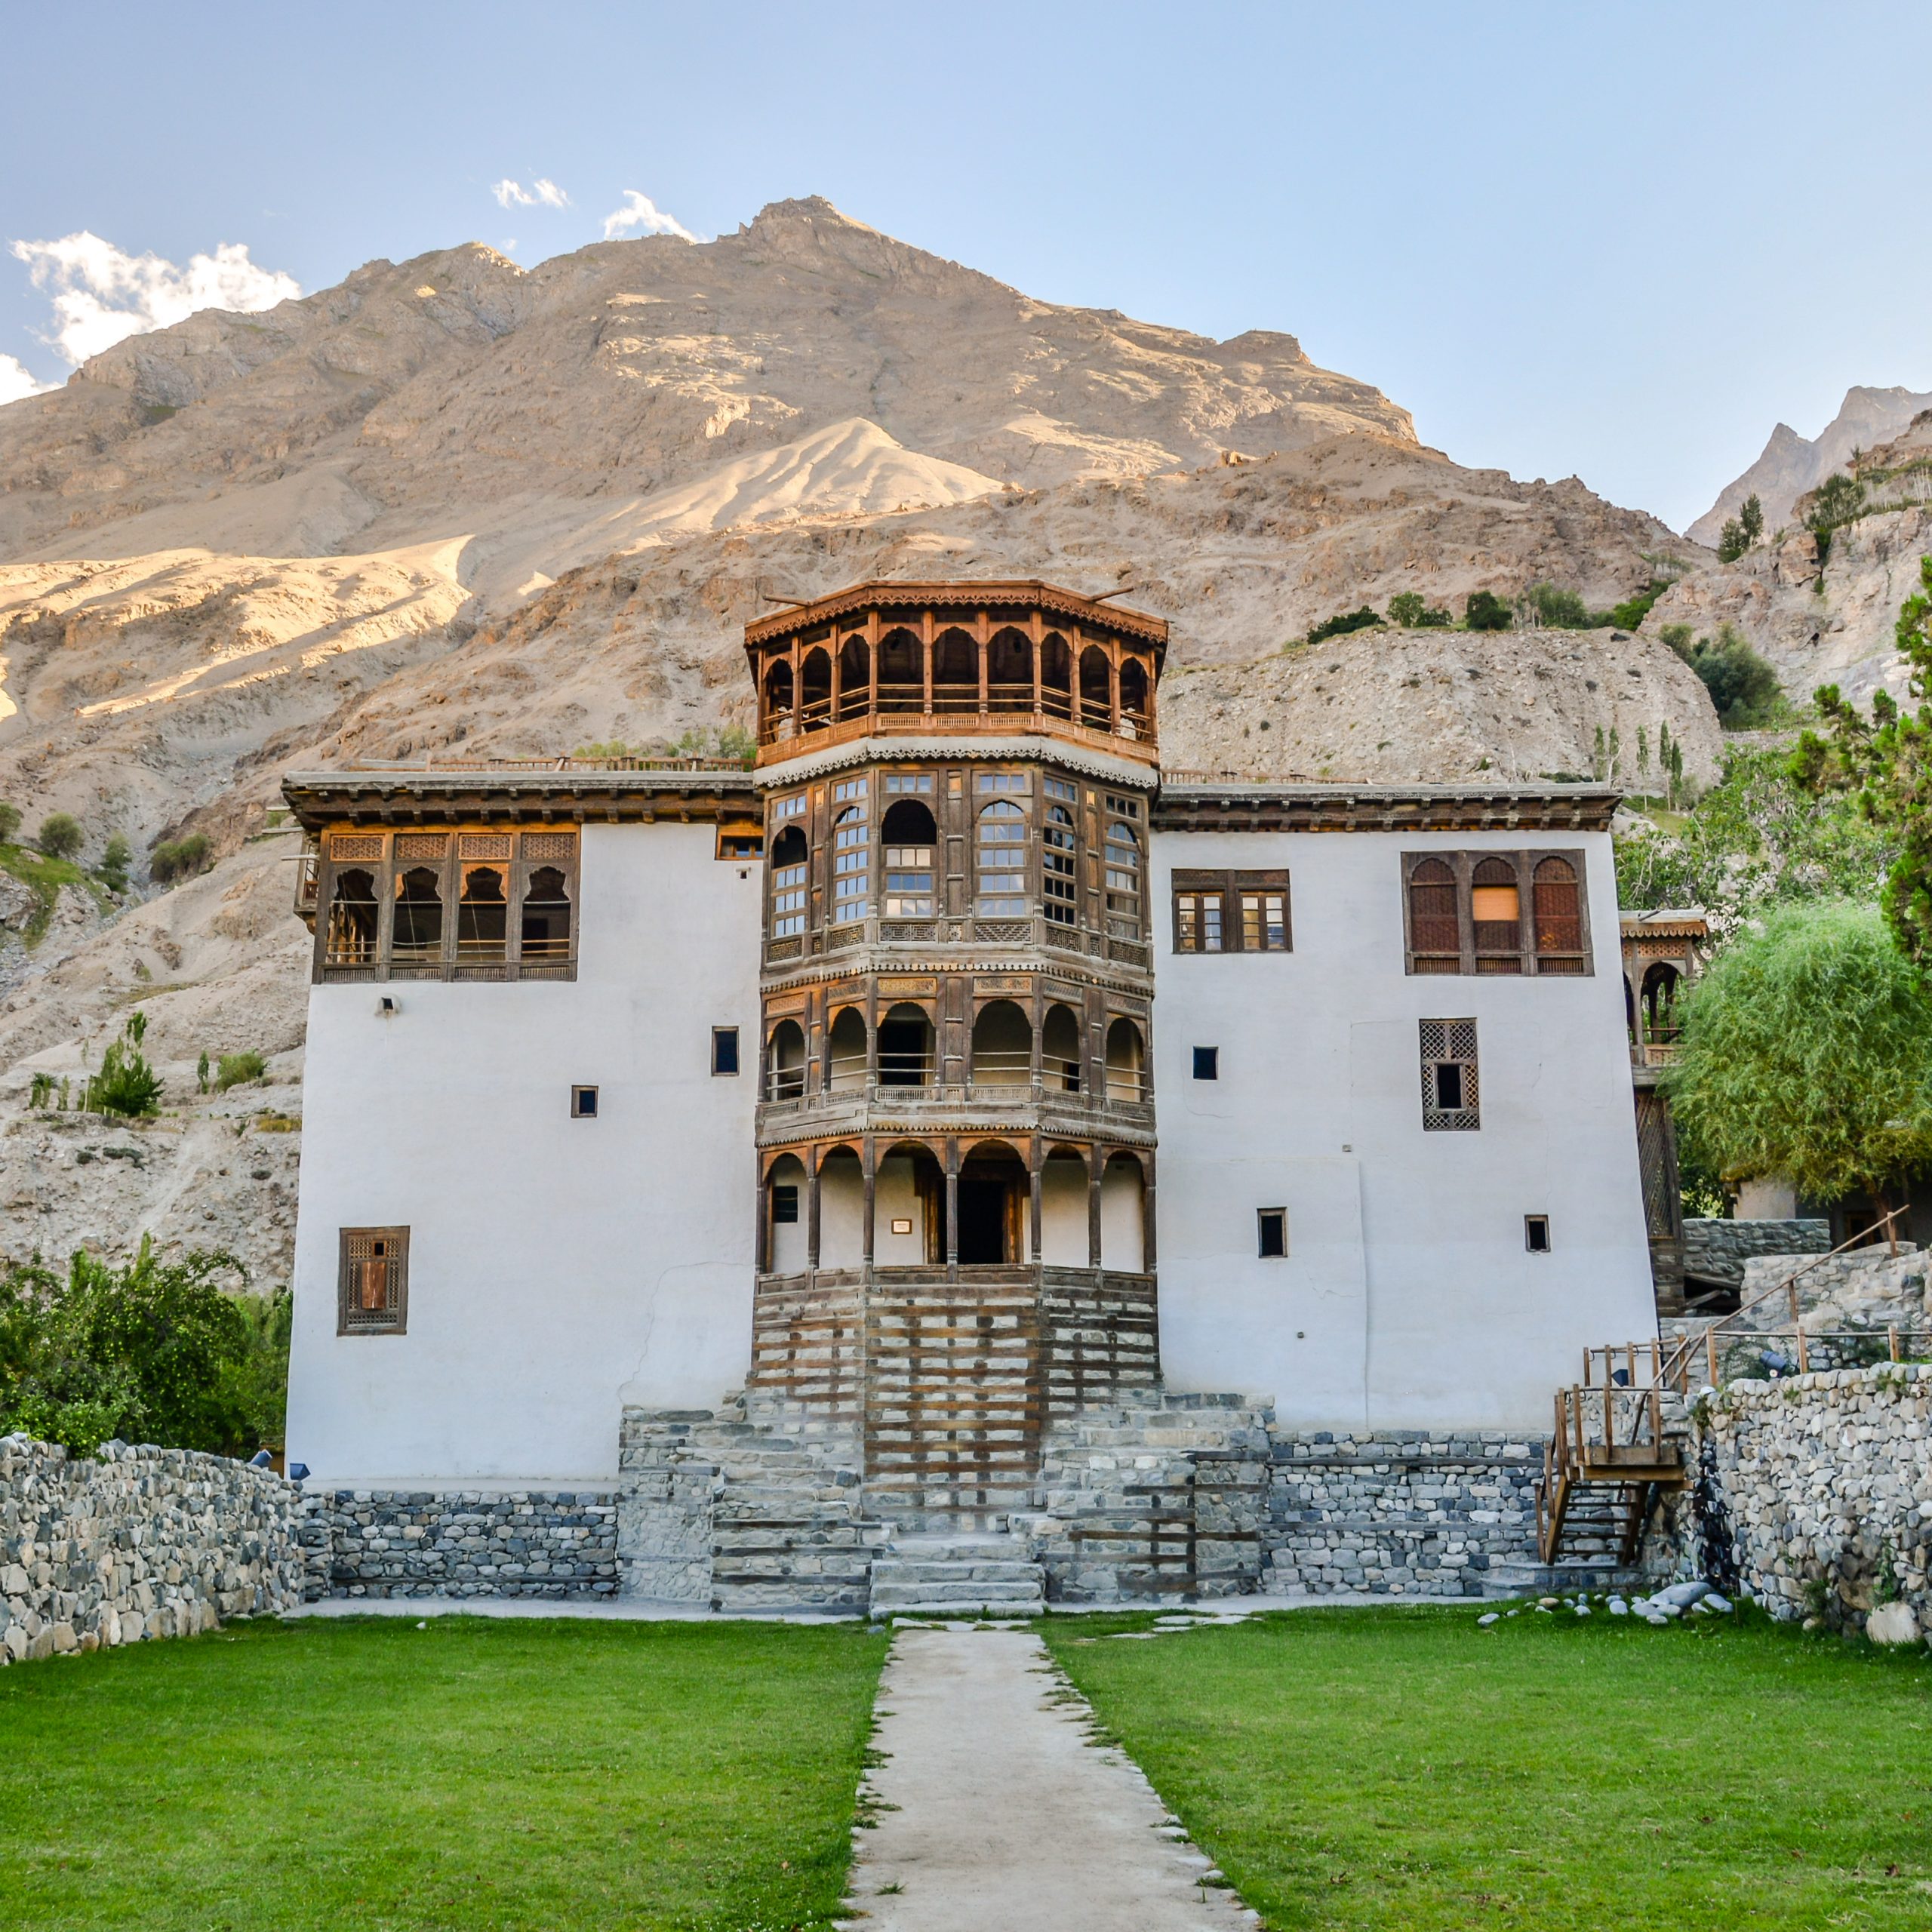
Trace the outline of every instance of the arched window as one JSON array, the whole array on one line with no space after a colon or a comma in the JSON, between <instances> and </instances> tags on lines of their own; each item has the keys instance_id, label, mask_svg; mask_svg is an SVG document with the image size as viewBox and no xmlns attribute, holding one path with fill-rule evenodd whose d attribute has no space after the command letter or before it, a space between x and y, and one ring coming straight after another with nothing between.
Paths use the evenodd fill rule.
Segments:
<instances>
[{"instance_id":1,"label":"arched window","mask_svg":"<svg viewBox=\"0 0 1932 1932\"><path fill-rule=\"evenodd\" d=\"M1676 1004L1681 978L1678 968L1666 961L1657 961L1644 972L1640 1002L1646 1043L1668 1050L1675 1045L1681 1032Z\"/></svg>"},{"instance_id":2,"label":"arched window","mask_svg":"<svg viewBox=\"0 0 1932 1932\"><path fill-rule=\"evenodd\" d=\"M979 814L977 860L978 912L984 918L1023 917L1029 909L1026 873L1027 823L1024 811L1010 799L998 799L986 807Z\"/></svg>"},{"instance_id":3,"label":"arched window","mask_svg":"<svg viewBox=\"0 0 1932 1932\"><path fill-rule=\"evenodd\" d=\"M464 864L461 868L458 909L457 952L459 963L484 963L506 958L508 907L506 866L488 864Z\"/></svg>"},{"instance_id":4,"label":"arched window","mask_svg":"<svg viewBox=\"0 0 1932 1932\"><path fill-rule=\"evenodd\" d=\"M1582 974L1584 964L1579 884L1574 867L1562 858L1549 857L1537 864L1533 884L1535 940L1538 974Z\"/></svg>"},{"instance_id":5,"label":"arched window","mask_svg":"<svg viewBox=\"0 0 1932 1932\"><path fill-rule=\"evenodd\" d=\"M520 958L526 964L568 960L571 956L572 909L565 872L557 866L540 866L531 871L526 881L520 917Z\"/></svg>"},{"instance_id":6,"label":"arched window","mask_svg":"<svg viewBox=\"0 0 1932 1932\"><path fill-rule=\"evenodd\" d=\"M1411 873L1408 886L1411 949L1413 971L1418 974L1458 973L1460 968L1460 946L1456 880L1453 868L1443 860L1431 858L1418 862Z\"/></svg>"},{"instance_id":7,"label":"arched window","mask_svg":"<svg viewBox=\"0 0 1932 1932\"><path fill-rule=\"evenodd\" d=\"M793 825L781 832L771 848L771 934L775 939L802 933L806 924L808 844L802 829Z\"/></svg>"},{"instance_id":8,"label":"arched window","mask_svg":"<svg viewBox=\"0 0 1932 1932\"><path fill-rule=\"evenodd\" d=\"M864 1091L868 1078L868 1039L864 1014L856 1007L845 1007L835 1015L829 1031L826 1087L832 1093L857 1093Z\"/></svg>"},{"instance_id":9,"label":"arched window","mask_svg":"<svg viewBox=\"0 0 1932 1932\"><path fill-rule=\"evenodd\" d=\"M1115 821L1108 824L1106 837L1106 896L1110 931L1127 931L1130 936L1138 931L1140 903L1140 849L1138 838L1132 827Z\"/></svg>"},{"instance_id":10,"label":"arched window","mask_svg":"<svg viewBox=\"0 0 1932 1932\"><path fill-rule=\"evenodd\" d=\"M972 635L964 629L954 626L939 633L934 645L933 707L936 714L975 712L979 709L978 645Z\"/></svg>"},{"instance_id":11,"label":"arched window","mask_svg":"<svg viewBox=\"0 0 1932 1932\"><path fill-rule=\"evenodd\" d=\"M775 1101L798 1098L805 1091L805 1042L803 1031L797 1022L789 1019L780 1021L773 1030L768 1044L766 1066L766 1099Z\"/></svg>"},{"instance_id":12,"label":"arched window","mask_svg":"<svg viewBox=\"0 0 1932 1932\"><path fill-rule=\"evenodd\" d=\"M918 1004L902 1001L890 1008L879 1021L878 1035L878 1083L882 1086L924 1086L932 1083L934 1029L931 1016Z\"/></svg>"},{"instance_id":13,"label":"arched window","mask_svg":"<svg viewBox=\"0 0 1932 1932\"><path fill-rule=\"evenodd\" d=\"M801 731L822 729L830 720L832 662L829 652L823 648L814 648L805 654L801 665L801 705L798 724Z\"/></svg>"},{"instance_id":14,"label":"arched window","mask_svg":"<svg viewBox=\"0 0 1932 1932\"><path fill-rule=\"evenodd\" d=\"M1081 723L1089 729L1111 733L1114 726L1112 667L1106 651L1094 645L1082 652L1079 666L1079 684Z\"/></svg>"},{"instance_id":15,"label":"arched window","mask_svg":"<svg viewBox=\"0 0 1932 1932\"><path fill-rule=\"evenodd\" d=\"M1020 1006L1012 1000L996 1000L983 1008L974 1020L971 1035L971 1081L976 1085L1026 1085L1032 1081L1032 1037L1031 1023Z\"/></svg>"},{"instance_id":16,"label":"arched window","mask_svg":"<svg viewBox=\"0 0 1932 1932\"><path fill-rule=\"evenodd\" d=\"M834 820L833 852L833 904L832 918L833 924L849 923L864 918L869 903L869 844L865 804L860 803L845 807Z\"/></svg>"},{"instance_id":17,"label":"arched window","mask_svg":"<svg viewBox=\"0 0 1932 1932\"><path fill-rule=\"evenodd\" d=\"M936 825L930 810L915 798L900 798L888 810L881 829L885 870L881 911L887 918L931 918L936 907L935 872Z\"/></svg>"},{"instance_id":18,"label":"arched window","mask_svg":"<svg viewBox=\"0 0 1932 1932\"><path fill-rule=\"evenodd\" d=\"M1057 1002L1048 1008L1044 1020L1041 1044L1043 1081L1048 1091L1076 1094L1081 1091L1082 1051L1081 1023L1071 1008Z\"/></svg>"},{"instance_id":19,"label":"arched window","mask_svg":"<svg viewBox=\"0 0 1932 1932\"><path fill-rule=\"evenodd\" d=\"M1145 1049L1143 1036L1134 1020L1121 1016L1112 1021L1106 1035L1105 1069L1106 1095L1110 1100L1139 1102L1147 1097L1145 1076Z\"/></svg>"},{"instance_id":20,"label":"arched window","mask_svg":"<svg viewBox=\"0 0 1932 1932\"><path fill-rule=\"evenodd\" d=\"M397 879L392 958L398 963L426 963L441 959L443 910L439 872L428 867L416 867L403 872Z\"/></svg>"},{"instance_id":21,"label":"arched window","mask_svg":"<svg viewBox=\"0 0 1932 1932\"><path fill-rule=\"evenodd\" d=\"M1512 974L1523 971L1521 891L1516 866L1509 860L1491 856L1477 862L1472 873L1472 921L1478 974Z\"/></svg>"},{"instance_id":22,"label":"arched window","mask_svg":"<svg viewBox=\"0 0 1932 1932\"><path fill-rule=\"evenodd\" d=\"M374 873L360 867L338 871L334 878L326 928L325 962L328 965L354 966L372 965L375 963L378 931L378 910Z\"/></svg>"},{"instance_id":23,"label":"arched window","mask_svg":"<svg viewBox=\"0 0 1932 1932\"><path fill-rule=\"evenodd\" d=\"M1148 678L1145 667L1138 658L1130 657L1123 660L1120 669L1120 709L1119 734L1128 738L1146 738L1151 732Z\"/></svg>"},{"instance_id":24,"label":"arched window","mask_svg":"<svg viewBox=\"0 0 1932 1932\"><path fill-rule=\"evenodd\" d=\"M887 631L880 640L878 666L878 710L884 713L918 713L924 709L924 651L922 641L917 632L901 626Z\"/></svg>"},{"instance_id":25,"label":"arched window","mask_svg":"<svg viewBox=\"0 0 1932 1932\"><path fill-rule=\"evenodd\" d=\"M1073 817L1066 807L1057 804L1048 806L1042 836L1043 904L1047 921L1063 927L1072 927L1077 923L1077 844Z\"/></svg>"},{"instance_id":26,"label":"arched window","mask_svg":"<svg viewBox=\"0 0 1932 1932\"><path fill-rule=\"evenodd\" d=\"M845 637L840 650L838 717L842 720L865 715L869 702L870 652L864 636L854 633Z\"/></svg>"},{"instance_id":27,"label":"arched window","mask_svg":"<svg viewBox=\"0 0 1932 1932\"><path fill-rule=\"evenodd\" d=\"M1031 712L1033 703L1033 653L1031 638L1025 631L1008 625L993 632L987 647L988 705L990 711Z\"/></svg>"},{"instance_id":28,"label":"arched window","mask_svg":"<svg viewBox=\"0 0 1932 1932\"><path fill-rule=\"evenodd\" d=\"M765 735L767 741L791 737L795 728L793 718L794 686L792 672L788 659L774 659L768 667L764 680L765 712Z\"/></svg>"},{"instance_id":29,"label":"arched window","mask_svg":"<svg viewBox=\"0 0 1932 1932\"><path fill-rule=\"evenodd\" d=\"M1048 632L1042 638L1040 656L1042 708L1048 715L1069 721L1072 715L1072 666L1071 654L1065 637L1057 632Z\"/></svg>"}]
</instances>

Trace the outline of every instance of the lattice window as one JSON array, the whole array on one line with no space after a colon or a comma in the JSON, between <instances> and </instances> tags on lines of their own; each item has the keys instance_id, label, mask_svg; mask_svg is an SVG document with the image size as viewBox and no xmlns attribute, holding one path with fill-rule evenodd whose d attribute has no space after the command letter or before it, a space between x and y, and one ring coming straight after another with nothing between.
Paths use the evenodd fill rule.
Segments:
<instances>
[{"instance_id":1,"label":"lattice window","mask_svg":"<svg viewBox=\"0 0 1932 1932\"><path fill-rule=\"evenodd\" d=\"M1522 895L1518 868L1511 860L1496 856L1478 859L1471 871L1471 922L1478 974L1518 975L1523 972Z\"/></svg>"},{"instance_id":2,"label":"lattice window","mask_svg":"<svg viewBox=\"0 0 1932 1932\"><path fill-rule=\"evenodd\" d=\"M1048 808L1042 838L1044 909L1048 921L1065 928L1077 924L1077 843L1073 817L1063 805L1054 804ZM1061 782L1049 779L1047 783L1050 792ZM1072 786L1061 788L1070 794Z\"/></svg>"},{"instance_id":3,"label":"lattice window","mask_svg":"<svg viewBox=\"0 0 1932 1932\"><path fill-rule=\"evenodd\" d=\"M527 863L552 862L574 863L577 855L577 834L569 832L532 831L523 834L522 853ZM475 856L502 856L479 854Z\"/></svg>"},{"instance_id":4,"label":"lattice window","mask_svg":"<svg viewBox=\"0 0 1932 1932\"><path fill-rule=\"evenodd\" d=\"M1426 1131L1475 1131L1480 1128L1477 1023L1474 1018L1422 1020L1419 1023L1423 1128Z\"/></svg>"},{"instance_id":5,"label":"lattice window","mask_svg":"<svg viewBox=\"0 0 1932 1932\"><path fill-rule=\"evenodd\" d=\"M509 832L463 832L458 838L459 858L469 860L509 860L512 854L512 836ZM553 835L532 834L534 838Z\"/></svg>"},{"instance_id":6,"label":"lattice window","mask_svg":"<svg viewBox=\"0 0 1932 1932\"><path fill-rule=\"evenodd\" d=\"M1535 868L1533 891L1537 971L1540 974L1580 975L1586 971L1579 883L1576 869L1567 860L1554 857L1542 860Z\"/></svg>"},{"instance_id":7,"label":"lattice window","mask_svg":"<svg viewBox=\"0 0 1932 1932\"><path fill-rule=\"evenodd\" d=\"M380 833L334 833L329 837L328 850L331 860L337 863L379 861L383 856L383 835Z\"/></svg>"},{"instance_id":8,"label":"lattice window","mask_svg":"<svg viewBox=\"0 0 1932 1932\"><path fill-rule=\"evenodd\" d=\"M1408 883L1410 971L1417 974L1454 974L1460 971L1461 952L1457 885L1454 870L1447 861L1432 857L1417 862L1411 873Z\"/></svg>"},{"instance_id":9,"label":"lattice window","mask_svg":"<svg viewBox=\"0 0 1932 1932\"><path fill-rule=\"evenodd\" d=\"M414 861L440 862L448 853L449 841L447 833L399 833L395 838L395 857L398 864Z\"/></svg>"},{"instance_id":10,"label":"lattice window","mask_svg":"<svg viewBox=\"0 0 1932 1932\"><path fill-rule=\"evenodd\" d=\"M1408 971L1414 974L1472 974L1486 976L1586 975L1591 971L1581 854L1530 851L1404 854Z\"/></svg>"},{"instance_id":11,"label":"lattice window","mask_svg":"<svg viewBox=\"0 0 1932 1932\"><path fill-rule=\"evenodd\" d=\"M339 1334L401 1334L406 1332L409 1229L406 1226L340 1229L339 1240Z\"/></svg>"},{"instance_id":12,"label":"lattice window","mask_svg":"<svg viewBox=\"0 0 1932 1932\"><path fill-rule=\"evenodd\" d=\"M980 813L978 821L977 871L978 912L984 918L1009 918L1023 916L1029 909L1026 890L1027 818L1020 806L1005 798L997 798ZM986 776L1001 777L1005 774L982 774L983 789Z\"/></svg>"},{"instance_id":13,"label":"lattice window","mask_svg":"<svg viewBox=\"0 0 1932 1932\"><path fill-rule=\"evenodd\" d=\"M849 805L838 814L834 823L833 855L833 921L856 921L864 916L869 901L869 838L865 808L862 804Z\"/></svg>"}]
</instances>

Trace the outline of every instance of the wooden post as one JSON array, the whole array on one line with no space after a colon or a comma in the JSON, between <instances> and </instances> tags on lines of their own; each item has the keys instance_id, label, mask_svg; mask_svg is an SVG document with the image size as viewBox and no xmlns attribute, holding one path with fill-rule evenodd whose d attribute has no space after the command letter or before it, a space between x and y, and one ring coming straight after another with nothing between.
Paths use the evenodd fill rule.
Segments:
<instances>
[{"instance_id":1,"label":"wooden post","mask_svg":"<svg viewBox=\"0 0 1932 1932\"><path fill-rule=\"evenodd\" d=\"M808 1271L815 1273L819 1268L820 1256L820 1183L823 1155L816 1149L810 1149L813 1162L808 1177Z\"/></svg>"},{"instance_id":2,"label":"wooden post","mask_svg":"<svg viewBox=\"0 0 1932 1932\"><path fill-rule=\"evenodd\" d=\"M990 712L989 688L989 623L988 613L983 609L976 613L975 626L977 676L977 711L983 719Z\"/></svg>"},{"instance_id":3,"label":"wooden post","mask_svg":"<svg viewBox=\"0 0 1932 1932\"><path fill-rule=\"evenodd\" d=\"M949 1279L955 1278L958 1263L958 1182L959 1164L957 1140L949 1137L945 1142L945 1201L946 1235L945 1259Z\"/></svg>"},{"instance_id":4,"label":"wooden post","mask_svg":"<svg viewBox=\"0 0 1932 1932\"><path fill-rule=\"evenodd\" d=\"M1033 1266L1041 1266L1042 1260L1043 1235L1043 1173L1044 1147L1041 1136L1032 1136L1029 1148L1029 1169L1030 1224L1029 1228L1029 1257Z\"/></svg>"},{"instance_id":5,"label":"wooden post","mask_svg":"<svg viewBox=\"0 0 1932 1932\"><path fill-rule=\"evenodd\" d=\"M1889 1358L1894 1363L1900 1360L1899 1334L1897 1325L1887 1326Z\"/></svg>"},{"instance_id":6,"label":"wooden post","mask_svg":"<svg viewBox=\"0 0 1932 1932\"><path fill-rule=\"evenodd\" d=\"M875 1254L875 1214L876 1176L876 1149L875 1137L867 1135L862 1139L862 1157L863 1189L863 1215L862 1232L862 1259L867 1269L872 1266Z\"/></svg>"},{"instance_id":7,"label":"wooden post","mask_svg":"<svg viewBox=\"0 0 1932 1932\"><path fill-rule=\"evenodd\" d=\"M1718 1359L1715 1337L1715 1323L1706 1328L1705 1335L1709 1383L1714 1388L1718 1386Z\"/></svg>"},{"instance_id":8,"label":"wooden post","mask_svg":"<svg viewBox=\"0 0 1932 1932\"><path fill-rule=\"evenodd\" d=\"M921 613L921 629L922 641L922 715L929 719L933 713L933 658L934 626L933 611L929 608Z\"/></svg>"},{"instance_id":9,"label":"wooden post","mask_svg":"<svg viewBox=\"0 0 1932 1932\"><path fill-rule=\"evenodd\" d=\"M875 608L866 614L866 632L868 663L867 713L869 720L875 719L878 709L878 658L881 629L878 612Z\"/></svg>"},{"instance_id":10,"label":"wooden post","mask_svg":"<svg viewBox=\"0 0 1932 1932\"><path fill-rule=\"evenodd\" d=\"M1801 1321L1799 1295L1795 1276L1787 1284L1793 1321L1798 1367L1801 1373L1808 1372L1808 1356Z\"/></svg>"},{"instance_id":11,"label":"wooden post","mask_svg":"<svg viewBox=\"0 0 1932 1932\"><path fill-rule=\"evenodd\" d=\"M1102 1212L1101 1166L1100 1151L1097 1146L1090 1146L1088 1152L1090 1178L1089 1218L1089 1269L1097 1269L1102 1266Z\"/></svg>"},{"instance_id":12,"label":"wooden post","mask_svg":"<svg viewBox=\"0 0 1932 1932\"><path fill-rule=\"evenodd\" d=\"M1037 605L1031 614L1032 712L1036 724L1044 716L1042 657L1044 627L1041 614Z\"/></svg>"}]
</instances>

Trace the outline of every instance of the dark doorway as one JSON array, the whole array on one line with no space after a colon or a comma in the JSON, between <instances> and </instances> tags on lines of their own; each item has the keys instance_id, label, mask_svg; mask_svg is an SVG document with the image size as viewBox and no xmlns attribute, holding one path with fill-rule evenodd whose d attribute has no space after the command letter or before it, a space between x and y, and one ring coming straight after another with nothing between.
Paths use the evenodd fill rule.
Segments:
<instances>
[{"instance_id":1,"label":"dark doorway","mask_svg":"<svg viewBox=\"0 0 1932 1932\"><path fill-rule=\"evenodd\" d=\"M970 1177L962 1173L958 1184L959 1229L958 1260L961 1264L998 1265L1011 1260L1007 1247L1008 1189L1002 1180Z\"/></svg>"}]
</instances>

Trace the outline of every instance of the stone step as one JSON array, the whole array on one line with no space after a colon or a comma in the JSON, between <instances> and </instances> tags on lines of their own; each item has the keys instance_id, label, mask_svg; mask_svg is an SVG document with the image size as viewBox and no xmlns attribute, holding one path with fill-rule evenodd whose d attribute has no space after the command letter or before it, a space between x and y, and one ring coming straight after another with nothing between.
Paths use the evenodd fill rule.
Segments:
<instances>
[{"instance_id":1,"label":"stone step","mask_svg":"<svg viewBox=\"0 0 1932 1932\"><path fill-rule=\"evenodd\" d=\"M1043 1602L1044 1584L1037 1570L1030 1578L1009 1580L961 1580L951 1582L923 1579L899 1583L881 1583L875 1576L869 1593L874 1613L912 1603L945 1602L976 1604L995 1601Z\"/></svg>"},{"instance_id":2,"label":"stone step","mask_svg":"<svg viewBox=\"0 0 1932 1932\"><path fill-rule=\"evenodd\" d=\"M875 1559L872 1567L875 1589L887 1586L965 1584L976 1586L998 1583L1023 1585L1038 1580L1039 1565L1027 1559L975 1562L902 1561L886 1558Z\"/></svg>"}]
</instances>

